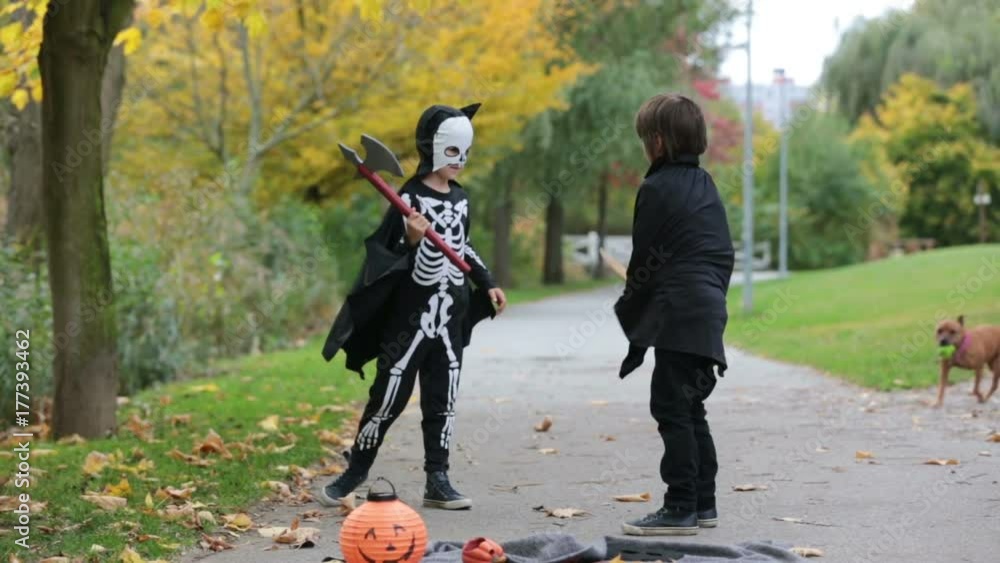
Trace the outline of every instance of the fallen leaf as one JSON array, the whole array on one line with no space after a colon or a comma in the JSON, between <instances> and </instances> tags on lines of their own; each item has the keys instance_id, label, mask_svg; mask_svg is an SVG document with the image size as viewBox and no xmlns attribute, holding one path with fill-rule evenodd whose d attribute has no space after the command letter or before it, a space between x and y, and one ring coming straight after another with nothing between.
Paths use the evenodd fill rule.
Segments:
<instances>
[{"instance_id":1,"label":"fallen leaf","mask_svg":"<svg viewBox=\"0 0 1000 563\"><path fill-rule=\"evenodd\" d=\"M551 509L542 507L538 507L538 510L545 512L548 516L563 519L570 519L577 516L588 515L589 513L583 510L575 508L559 508Z\"/></svg>"},{"instance_id":2,"label":"fallen leaf","mask_svg":"<svg viewBox=\"0 0 1000 563\"><path fill-rule=\"evenodd\" d=\"M821 549L808 547L794 547L790 550L801 557L823 557L824 553Z\"/></svg>"},{"instance_id":3,"label":"fallen leaf","mask_svg":"<svg viewBox=\"0 0 1000 563\"><path fill-rule=\"evenodd\" d=\"M991 452L987 451L982 451L978 452L979 457L980 456L989 457L991 456Z\"/></svg>"},{"instance_id":4,"label":"fallen leaf","mask_svg":"<svg viewBox=\"0 0 1000 563\"><path fill-rule=\"evenodd\" d=\"M231 458L231 454L226 448L220 435L213 430L210 429L203 441L195 446L195 453L217 453L226 458Z\"/></svg>"},{"instance_id":5,"label":"fallen leaf","mask_svg":"<svg viewBox=\"0 0 1000 563\"><path fill-rule=\"evenodd\" d=\"M768 490L768 485L752 484L733 485L733 490L737 492L746 492L760 490Z\"/></svg>"},{"instance_id":6,"label":"fallen leaf","mask_svg":"<svg viewBox=\"0 0 1000 563\"><path fill-rule=\"evenodd\" d=\"M163 500L188 500L197 489L193 487L176 488L171 486L167 486L159 489L154 494L156 498Z\"/></svg>"},{"instance_id":7,"label":"fallen leaf","mask_svg":"<svg viewBox=\"0 0 1000 563\"><path fill-rule=\"evenodd\" d=\"M189 519L195 517L194 507L190 502L183 505L168 505L161 511L156 512L166 520L173 521L184 519Z\"/></svg>"},{"instance_id":8,"label":"fallen leaf","mask_svg":"<svg viewBox=\"0 0 1000 563\"><path fill-rule=\"evenodd\" d=\"M793 523L800 523L804 521L800 518L784 517L775 517L774 520L779 521Z\"/></svg>"},{"instance_id":9,"label":"fallen leaf","mask_svg":"<svg viewBox=\"0 0 1000 563\"><path fill-rule=\"evenodd\" d=\"M118 496L106 495L95 493L88 493L81 496L82 499L88 502L95 504L105 510L116 510L124 507L128 504L126 499Z\"/></svg>"},{"instance_id":10,"label":"fallen leaf","mask_svg":"<svg viewBox=\"0 0 1000 563\"><path fill-rule=\"evenodd\" d=\"M534 426L534 430L537 432L547 432L551 427L553 423L553 420L551 416L545 416L541 422Z\"/></svg>"},{"instance_id":11,"label":"fallen leaf","mask_svg":"<svg viewBox=\"0 0 1000 563\"><path fill-rule=\"evenodd\" d=\"M959 465L959 461L956 459L949 458L947 459L931 459L924 462L922 464L931 465L937 465L941 466L952 465Z\"/></svg>"},{"instance_id":12,"label":"fallen leaf","mask_svg":"<svg viewBox=\"0 0 1000 563\"><path fill-rule=\"evenodd\" d=\"M195 385L188 388L188 391L193 392L197 392L214 393L219 391L220 389L217 384L212 383L208 383L210 384Z\"/></svg>"},{"instance_id":13,"label":"fallen leaf","mask_svg":"<svg viewBox=\"0 0 1000 563\"><path fill-rule=\"evenodd\" d=\"M86 442L86 439L82 438L79 434L74 434L64 437L58 440L56 444L65 445L71 445L82 444Z\"/></svg>"},{"instance_id":14,"label":"fallen leaf","mask_svg":"<svg viewBox=\"0 0 1000 563\"><path fill-rule=\"evenodd\" d=\"M313 547L319 536L319 529L311 527L297 527L299 528L289 529L280 535L274 538L275 543L286 544L296 548Z\"/></svg>"},{"instance_id":15,"label":"fallen leaf","mask_svg":"<svg viewBox=\"0 0 1000 563\"><path fill-rule=\"evenodd\" d=\"M86 457L82 468L84 473L91 476L95 476L101 473L105 467L110 463L109 456L103 453L95 451L91 451Z\"/></svg>"},{"instance_id":16,"label":"fallen leaf","mask_svg":"<svg viewBox=\"0 0 1000 563\"><path fill-rule=\"evenodd\" d=\"M540 448L536 451L544 455L550 455L557 454L558 450L554 448Z\"/></svg>"},{"instance_id":17,"label":"fallen leaf","mask_svg":"<svg viewBox=\"0 0 1000 563\"><path fill-rule=\"evenodd\" d=\"M278 481L265 481L260 484L262 488L265 488L277 493L282 496L285 497L291 496L291 492L289 486L285 483Z\"/></svg>"},{"instance_id":18,"label":"fallen leaf","mask_svg":"<svg viewBox=\"0 0 1000 563\"><path fill-rule=\"evenodd\" d=\"M349 514L356 508L355 495L352 494L345 497L339 499L338 514L342 516L345 516Z\"/></svg>"},{"instance_id":19,"label":"fallen leaf","mask_svg":"<svg viewBox=\"0 0 1000 563\"><path fill-rule=\"evenodd\" d=\"M176 426L187 425L191 423L192 419L192 414L179 414L177 415L172 415L169 420L171 426L176 427Z\"/></svg>"},{"instance_id":20,"label":"fallen leaf","mask_svg":"<svg viewBox=\"0 0 1000 563\"><path fill-rule=\"evenodd\" d=\"M271 415L257 423L259 427L267 432L277 432L278 430L279 419L278 415Z\"/></svg>"},{"instance_id":21,"label":"fallen leaf","mask_svg":"<svg viewBox=\"0 0 1000 563\"><path fill-rule=\"evenodd\" d=\"M104 493L110 495L124 498L129 496L132 492L130 484L127 478L123 478L118 484L109 484L105 486Z\"/></svg>"},{"instance_id":22,"label":"fallen leaf","mask_svg":"<svg viewBox=\"0 0 1000 563\"><path fill-rule=\"evenodd\" d=\"M207 524L216 525L216 521L214 515L209 511L204 510L197 512L196 517L197 521L200 526L204 528Z\"/></svg>"},{"instance_id":23,"label":"fallen leaf","mask_svg":"<svg viewBox=\"0 0 1000 563\"><path fill-rule=\"evenodd\" d=\"M303 521L319 521L322 517L322 511L318 510L310 510L299 514Z\"/></svg>"},{"instance_id":24,"label":"fallen leaf","mask_svg":"<svg viewBox=\"0 0 1000 563\"><path fill-rule=\"evenodd\" d=\"M90 552L95 553L102 553L107 552L107 548L101 545L97 544L92 544L89 550Z\"/></svg>"},{"instance_id":25,"label":"fallen leaf","mask_svg":"<svg viewBox=\"0 0 1000 563\"><path fill-rule=\"evenodd\" d=\"M184 461L190 464L203 467L209 466L214 464L216 460L208 459L204 459L194 455L184 453L175 448L166 454L172 458L177 460Z\"/></svg>"},{"instance_id":26,"label":"fallen leaf","mask_svg":"<svg viewBox=\"0 0 1000 563\"><path fill-rule=\"evenodd\" d=\"M651 498L651 494L647 492L639 494L621 495L612 497L614 500L620 502L648 502Z\"/></svg>"},{"instance_id":27,"label":"fallen leaf","mask_svg":"<svg viewBox=\"0 0 1000 563\"><path fill-rule=\"evenodd\" d=\"M121 553L118 559L123 563L146 563L146 561L134 550L128 545Z\"/></svg>"},{"instance_id":28,"label":"fallen leaf","mask_svg":"<svg viewBox=\"0 0 1000 563\"><path fill-rule=\"evenodd\" d=\"M161 406L168 406L173 403L172 402L172 396L170 395L163 395L159 397L159 402Z\"/></svg>"},{"instance_id":29,"label":"fallen leaf","mask_svg":"<svg viewBox=\"0 0 1000 563\"><path fill-rule=\"evenodd\" d=\"M136 413L132 413L125 425L126 429L133 433L136 437L145 442L151 442L153 439L153 423L150 421L141 419Z\"/></svg>"},{"instance_id":30,"label":"fallen leaf","mask_svg":"<svg viewBox=\"0 0 1000 563\"><path fill-rule=\"evenodd\" d=\"M873 453L869 451L857 450L855 456L857 460L867 459L871 459L874 458Z\"/></svg>"},{"instance_id":31,"label":"fallen leaf","mask_svg":"<svg viewBox=\"0 0 1000 563\"><path fill-rule=\"evenodd\" d=\"M70 563L70 559L66 557L60 556L53 556L40 560L39 563Z\"/></svg>"},{"instance_id":32,"label":"fallen leaf","mask_svg":"<svg viewBox=\"0 0 1000 563\"><path fill-rule=\"evenodd\" d=\"M233 545L228 543L226 540L221 537L214 537L206 534L202 534L202 539L199 543L202 548L212 551L217 552L233 548Z\"/></svg>"},{"instance_id":33,"label":"fallen leaf","mask_svg":"<svg viewBox=\"0 0 1000 563\"><path fill-rule=\"evenodd\" d=\"M987 441L991 442L1000 443L1000 432L993 431L987 438Z\"/></svg>"},{"instance_id":34,"label":"fallen leaf","mask_svg":"<svg viewBox=\"0 0 1000 563\"><path fill-rule=\"evenodd\" d=\"M826 453L830 451L829 448L823 447L824 446L820 446L815 449L816 453Z\"/></svg>"},{"instance_id":35,"label":"fallen leaf","mask_svg":"<svg viewBox=\"0 0 1000 563\"><path fill-rule=\"evenodd\" d=\"M605 406L609 404L610 403L606 400L594 400L590 401L590 406Z\"/></svg>"},{"instance_id":36,"label":"fallen leaf","mask_svg":"<svg viewBox=\"0 0 1000 563\"><path fill-rule=\"evenodd\" d=\"M0 512L11 512L20 508L21 503L18 496L0 496ZM34 514L45 509L47 502L28 501L30 513Z\"/></svg>"},{"instance_id":37,"label":"fallen leaf","mask_svg":"<svg viewBox=\"0 0 1000 563\"><path fill-rule=\"evenodd\" d=\"M600 439L607 442L615 441L618 439L614 436L610 435L604 435L600 436Z\"/></svg>"},{"instance_id":38,"label":"fallen leaf","mask_svg":"<svg viewBox=\"0 0 1000 563\"><path fill-rule=\"evenodd\" d=\"M322 442L332 444L340 444L341 440L340 436L336 433L332 431L323 429L325 430L319 430L316 434L317 438Z\"/></svg>"},{"instance_id":39,"label":"fallen leaf","mask_svg":"<svg viewBox=\"0 0 1000 563\"><path fill-rule=\"evenodd\" d=\"M237 531L243 532L249 529L254 525L249 515L242 513L237 513L235 514L228 514L222 515L222 518L225 523L224 527Z\"/></svg>"}]
</instances>

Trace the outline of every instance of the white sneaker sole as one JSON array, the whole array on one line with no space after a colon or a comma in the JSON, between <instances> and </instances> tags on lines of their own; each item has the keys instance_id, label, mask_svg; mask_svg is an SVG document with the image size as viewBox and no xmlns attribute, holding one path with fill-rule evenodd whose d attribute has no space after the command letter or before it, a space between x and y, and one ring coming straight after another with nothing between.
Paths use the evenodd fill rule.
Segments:
<instances>
[{"instance_id":1,"label":"white sneaker sole","mask_svg":"<svg viewBox=\"0 0 1000 563\"><path fill-rule=\"evenodd\" d=\"M697 526L691 527L641 527L632 525L627 523L623 523L622 528L624 534L638 536L683 536L696 535L699 529Z\"/></svg>"},{"instance_id":2,"label":"white sneaker sole","mask_svg":"<svg viewBox=\"0 0 1000 563\"><path fill-rule=\"evenodd\" d=\"M714 528L718 526L718 517L713 519L699 519L698 522L699 527L704 528Z\"/></svg>"},{"instance_id":3,"label":"white sneaker sole","mask_svg":"<svg viewBox=\"0 0 1000 563\"><path fill-rule=\"evenodd\" d=\"M468 509L472 507L472 503L471 499L464 499L448 501L442 501L424 498L422 506L447 510L457 510Z\"/></svg>"}]
</instances>

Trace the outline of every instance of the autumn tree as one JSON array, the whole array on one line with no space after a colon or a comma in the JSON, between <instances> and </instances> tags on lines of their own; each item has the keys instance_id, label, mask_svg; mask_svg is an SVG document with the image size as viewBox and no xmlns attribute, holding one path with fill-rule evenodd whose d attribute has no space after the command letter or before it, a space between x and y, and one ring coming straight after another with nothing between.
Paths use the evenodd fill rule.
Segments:
<instances>
[{"instance_id":1,"label":"autumn tree","mask_svg":"<svg viewBox=\"0 0 1000 563\"><path fill-rule=\"evenodd\" d=\"M976 100L972 85L961 83L945 89L930 80L907 73L891 88L873 115L862 117L855 135L861 141L867 141L883 150L881 159L893 167L901 185L892 192L903 199L898 225L905 236L934 238L942 245L968 244L977 240L978 224L973 198L980 180L992 190L995 199L997 181L1000 176L1000 152L985 140L983 126L978 117ZM997 213L993 205L990 224L996 226Z\"/></svg>"}]
</instances>

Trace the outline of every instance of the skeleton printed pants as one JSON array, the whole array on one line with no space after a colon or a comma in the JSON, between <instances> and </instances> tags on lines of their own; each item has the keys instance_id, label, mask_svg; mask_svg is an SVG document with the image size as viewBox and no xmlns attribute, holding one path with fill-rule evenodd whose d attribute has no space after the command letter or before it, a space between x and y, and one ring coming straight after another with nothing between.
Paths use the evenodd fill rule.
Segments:
<instances>
[{"instance_id":1,"label":"skeleton printed pants","mask_svg":"<svg viewBox=\"0 0 1000 563\"><path fill-rule=\"evenodd\" d=\"M447 470L450 444L455 416L454 408L460 378L462 349L459 325L451 329L446 325L437 328L434 334L428 334L428 328L436 328L424 325L414 333L413 329L388 331L397 337L383 340L376 377L370 389L369 399L360 422L351 457L351 465L363 469L370 468L389 428L407 406L417 379L420 381L420 404L423 418L422 426L425 455L425 471Z\"/></svg>"}]
</instances>

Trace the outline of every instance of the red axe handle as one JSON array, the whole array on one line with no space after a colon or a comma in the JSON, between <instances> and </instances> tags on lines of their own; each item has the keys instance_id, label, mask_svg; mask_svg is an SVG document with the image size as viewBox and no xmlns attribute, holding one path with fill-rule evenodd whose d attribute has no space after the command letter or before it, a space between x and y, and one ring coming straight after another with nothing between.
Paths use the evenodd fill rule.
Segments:
<instances>
[{"instance_id":1,"label":"red axe handle","mask_svg":"<svg viewBox=\"0 0 1000 563\"><path fill-rule=\"evenodd\" d=\"M362 164L357 166L360 173L395 207L399 210L404 217L410 217L414 212L382 178ZM445 254L450 261L464 273L468 274L472 269L439 235L432 227L425 230L425 235L439 250Z\"/></svg>"}]
</instances>

